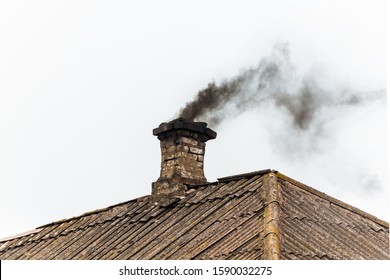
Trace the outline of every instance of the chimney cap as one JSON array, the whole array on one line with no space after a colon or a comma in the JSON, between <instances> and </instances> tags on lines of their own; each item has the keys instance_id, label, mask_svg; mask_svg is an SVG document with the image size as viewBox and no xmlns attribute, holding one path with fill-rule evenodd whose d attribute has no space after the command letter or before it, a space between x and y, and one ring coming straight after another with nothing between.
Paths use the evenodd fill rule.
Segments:
<instances>
[{"instance_id":1,"label":"chimney cap","mask_svg":"<svg viewBox=\"0 0 390 280\"><path fill-rule=\"evenodd\" d=\"M203 135L207 137L207 140L211 139L215 139L217 135L217 133L211 129L207 127L207 123L203 122L194 122L181 117L168 122L165 122L160 124L158 128L153 129L153 135L158 136L162 134L164 134L171 131L180 130L186 130L195 132Z\"/></svg>"}]
</instances>

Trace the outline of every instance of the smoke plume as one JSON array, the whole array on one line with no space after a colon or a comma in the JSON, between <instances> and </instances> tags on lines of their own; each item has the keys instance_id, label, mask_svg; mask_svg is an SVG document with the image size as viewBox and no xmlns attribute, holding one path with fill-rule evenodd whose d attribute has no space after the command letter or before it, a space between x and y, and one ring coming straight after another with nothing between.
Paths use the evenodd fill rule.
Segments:
<instances>
[{"instance_id":1,"label":"smoke plume","mask_svg":"<svg viewBox=\"0 0 390 280\"><path fill-rule=\"evenodd\" d=\"M229 127L223 132L236 137L233 141L238 144L239 149L232 149L228 163L220 163L224 168L248 166L270 166L283 170L290 170L294 176L301 176L305 181L334 194L349 193L345 198L356 197L364 202L368 196L378 195L383 192L386 183L379 169L385 170L386 163L384 154L379 152L377 146L385 147L382 131L383 121L377 118L383 116L383 109L386 105L386 90L364 91L353 88L343 80L336 77L322 65L315 65L305 72L291 62L288 44L277 44L269 55L262 58L256 66L243 70L236 76L217 83L211 82L175 115L195 121L205 121L214 129L224 122L232 120L239 134ZM248 114L237 122L233 121L242 113ZM251 129L249 133L245 133L245 128Z\"/></svg>"},{"instance_id":2,"label":"smoke plume","mask_svg":"<svg viewBox=\"0 0 390 280\"><path fill-rule=\"evenodd\" d=\"M177 115L181 117L195 121L206 121L214 128L229 117L233 117L249 109L255 109L265 105L272 105L288 114L290 124L293 129L300 131L309 130L315 124L323 122L324 110L337 107L338 109L355 106L365 101L384 95L384 91L369 94L369 95L346 89L329 90L321 87L315 77L311 75L298 75L296 69L291 63L288 44L284 43L275 45L273 53L259 62L257 66L243 71L237 76L226 80L218 85L214 82L208 84L206 88L198 92L194 100L186 104Z\"/></svg>"}]
</instances>

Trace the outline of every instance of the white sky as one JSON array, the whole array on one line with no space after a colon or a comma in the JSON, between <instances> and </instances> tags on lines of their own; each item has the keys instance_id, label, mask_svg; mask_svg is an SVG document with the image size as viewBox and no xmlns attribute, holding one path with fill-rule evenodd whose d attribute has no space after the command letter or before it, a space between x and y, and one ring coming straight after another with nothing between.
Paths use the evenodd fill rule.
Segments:
<instances>
[{"instance_id":1,"label":"white sky","mask_svg":"<svg viewBox=\"0 0 390 280\"><path fill-rule=\"evenodd\" d=\"M207 83L235 76L241 70L257 64L261 58L269 54L276 42L288 42L293 63L300 73L316 73L326 83L335 84L359 91L373 91L386 89L385 30L385 1L181 1L25 1L0 1L0 238L26 231L47 223L149 194L152 182L158 178L160 162L159 142L152 134L152 129L169 119ZM225 176L271 168L388 221L389 197L387 177L386 104L384 99L348 109L328 123L326 129L330 134L317 153L303 153L302 144L287 138L291 151L275 150L272 137L284 120L270 108L261 111L250 110L216 128L218 138L207 143L205 173L210 182Z\"/></svg>"}]
</instances>

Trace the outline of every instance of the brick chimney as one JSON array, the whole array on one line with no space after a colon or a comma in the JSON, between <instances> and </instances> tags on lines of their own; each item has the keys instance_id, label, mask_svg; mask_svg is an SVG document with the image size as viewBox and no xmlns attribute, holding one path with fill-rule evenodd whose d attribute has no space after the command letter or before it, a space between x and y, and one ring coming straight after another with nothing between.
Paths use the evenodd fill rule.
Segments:
<instances>
[{"instance_id":1,"label":"brick chimney","mask_svg":"<svg viewBox=\"0 0 390 280\"><path fill-rule=\"evenodd\" d=\"M153 135L157 136L160 141L161 151L161 167L160 176L157 181L152 184L152 195L159 195L178 194L183 193L186 189L186 185L192 185L205 183L207 181L204 175L203 164L205 152L205 144L208 140L216 138L217 133L207 127L207 124L203 122L194 122L179 118L166 123L162 123L159 127L153 130Z\"/></svg>"}]
</instances>

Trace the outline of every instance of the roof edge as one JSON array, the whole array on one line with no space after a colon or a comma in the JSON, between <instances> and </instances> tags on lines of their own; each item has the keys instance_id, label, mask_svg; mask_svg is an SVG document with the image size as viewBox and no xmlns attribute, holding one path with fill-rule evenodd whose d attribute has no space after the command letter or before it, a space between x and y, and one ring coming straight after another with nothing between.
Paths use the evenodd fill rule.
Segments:
<instances>
[{"instance_id":1,"label":"roof edge","mask_svg":"<svg viewBox=\"0 0 390 280\"><path fill-rule=\"evenodd\" d=\"M315 195L332 203L336 205L352 212L379 224L385 227L389 228L389 223L385 221L380 219L375 216L364 211L344 202L324 193L317 190L311 187L291 178L279 172L276 172L278 178L279 178L286 181L291 183L298 187Z\"/></svg>"},{"instance_id":2,"label":"roof edge","mask_svg":"<svg viewBox=\"0 0 390 280\"><path fill-rule=\"evenodd\" d=\"M107 207L94 210L86 212L80 215L55 221L37 227L36 229L39 229L58 224L66 222L68 222L75 219L79 219L86 216L91 215L102 212L107 211L115 207L131 202L139 201L143 201L149 199L150 195L146 195L140 197L123 202L118 203Z\"/></svg>"},{"instance_id":3,"label":"roof edge","mask_svg":"<svg viewBox=\"0 0 390 280\"><path fill-rule=\"evenodd\" d=\"M0 239L0 242L4 242L15 239L26 236L33 234L38 233L42 230L41 228L37 228L32 230L31 230L15 235L7 237Z\"/></svg>"}]
</instances>

